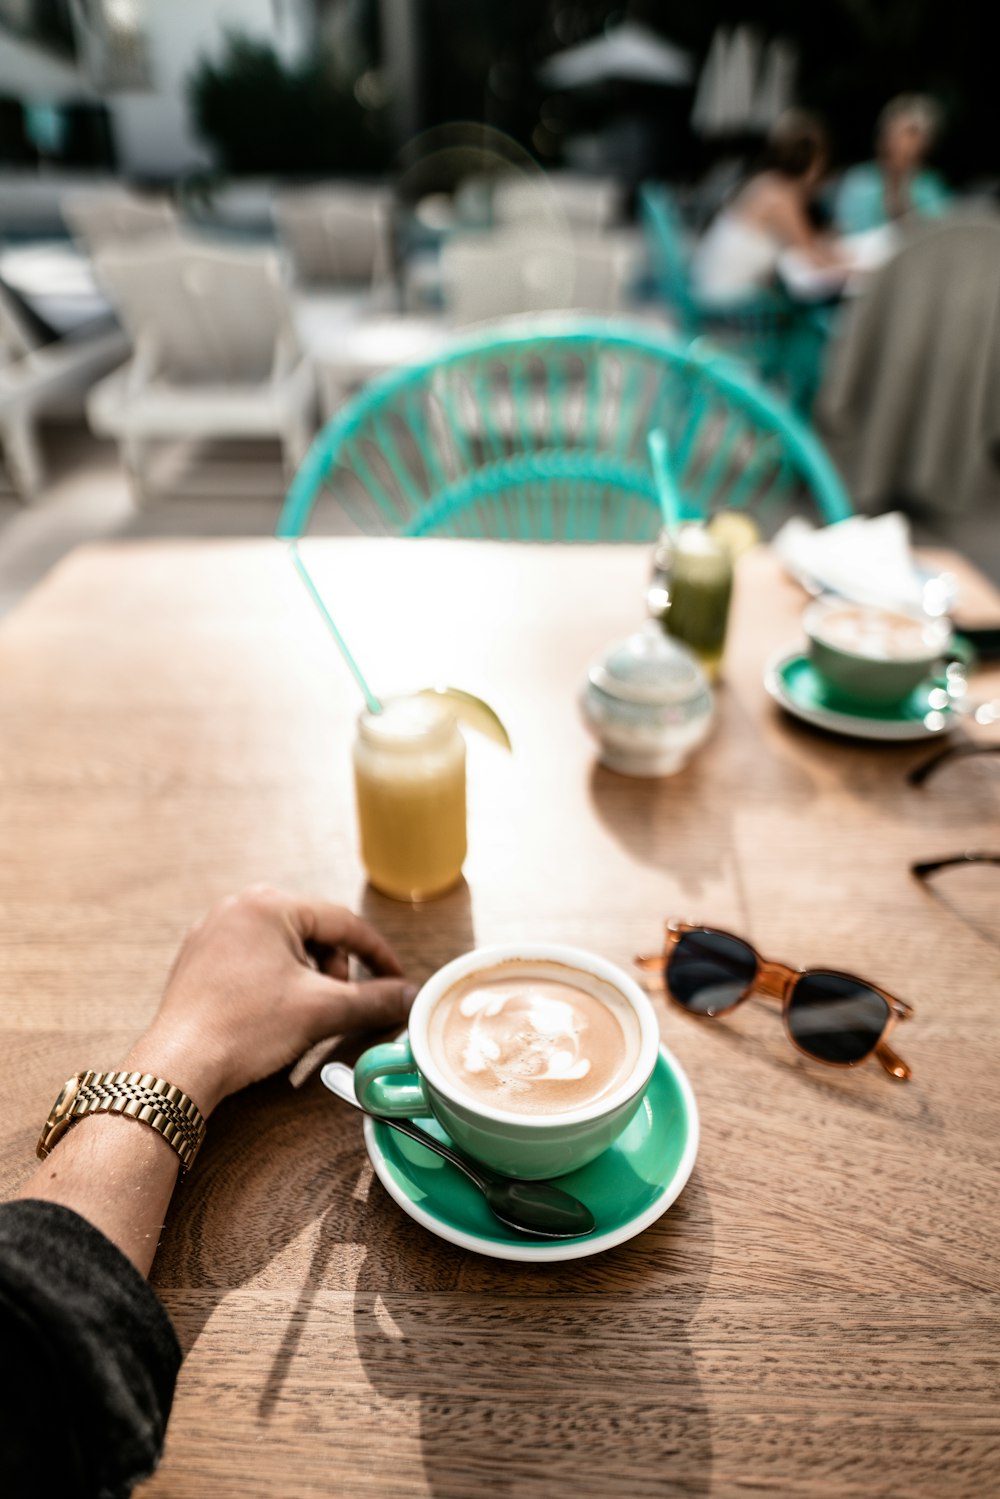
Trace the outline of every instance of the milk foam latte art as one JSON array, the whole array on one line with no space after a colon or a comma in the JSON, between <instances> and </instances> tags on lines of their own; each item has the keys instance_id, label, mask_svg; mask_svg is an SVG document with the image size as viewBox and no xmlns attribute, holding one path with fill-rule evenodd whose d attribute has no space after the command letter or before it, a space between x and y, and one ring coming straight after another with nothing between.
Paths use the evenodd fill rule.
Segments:
<instances>
[{"instance_id":1,"label":"milk foam latte art","mask_svg":"<svg viewBox=\"0 0 1000 1499\"><path fill-rule=\"evenodd\" d=\"M619 1087L635 1066L640 1044L639 1026L631 1006L609 986L581 974L565 975L555 966L550 974L520 970L516 964L475 974L448 989L434 1009L428 1031L430 1050L452 1085L483 1104L517 1113L549 1115L572 1111L599 1101Z\"/></svg>"}]
</instances>

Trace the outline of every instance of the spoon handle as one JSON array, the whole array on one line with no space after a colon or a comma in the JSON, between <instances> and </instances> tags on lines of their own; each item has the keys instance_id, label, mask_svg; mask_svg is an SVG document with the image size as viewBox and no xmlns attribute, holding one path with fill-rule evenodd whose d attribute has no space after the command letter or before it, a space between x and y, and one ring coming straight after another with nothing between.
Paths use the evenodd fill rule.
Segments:
<instances>
[{"instance_id":1,"label":"spoon handle","mask_svg":"<svg viewBox=\"0 0 1000 1499\"><path fill-rule=\"evenodd\" d=\"M369 1115L386 1125L411 1138L447 1160L468 1177L481 1191L486 1192L490 1179L478 1171L466 1158L436 1139L418 1125L406 1120L385 1118L377 1115ZM321 1080L327 1088L343 1101L348 1103L362 1113L366 1113L356 1095L352 1070L342 1063L332 1062L326 1064L321 1071Z\"/></svg>"},{"instance_id":2,"label":"spoon handle","mask_svg":"<svg viewBox=\"0 0 1000 1499\"><path fill-rule=\"evenodd\" d=\"M419 1126L405 1120L383 1117L379 1121L416 1141L448 1161L469 1178L484 1193L490 1183L472 1167L468 1160L449 1147L438 1141Z\"/></svg>"}]
</instances>

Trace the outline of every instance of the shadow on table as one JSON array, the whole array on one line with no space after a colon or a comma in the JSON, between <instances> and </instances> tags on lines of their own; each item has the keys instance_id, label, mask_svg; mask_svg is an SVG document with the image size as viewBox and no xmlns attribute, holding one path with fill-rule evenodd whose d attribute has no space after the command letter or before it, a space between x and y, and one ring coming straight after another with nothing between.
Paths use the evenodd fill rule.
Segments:
<instances>
[{"instance_id":1,"label":"shadow on table","mask_svg":"<svg viewBox=\"0 0 1000 1499\"><path fill-rule=\"evenodd\" d=\"M589 795L595 814L608 833L639 863L670 874L693 899L713 890L731 872L734 860L732 833L732 798L721 795L709 802L695 790L699 771L694 763L670 778L638 779L618 774L595 762L590 774Z\"/></svg>"},{"instance_id":2,"label":"shadow on table","mask_svg":"<svg viewBox=\"0 0 1000 1499\"><path fill-rule=\"evenodd\" d=\"M789 1041L776 1008L751 1001L732 1014L712 1020L686 1014L677 1006L670 1006L671 1023L697 1030L710 1029L710 1041L717 1054L717 1066L739 1068L742 1059L752 1058L773 1070L774 1088L784 1093L797 1085L832 1105L841 1104L852 1111L876 1118L880 1117L913 1126L938 1128L941 1122L925 1089L889 1078L873 1056L857 1067L831 1067L800 1054ZM907 1024L894 1029L892 1043L907 1061L912 1061ZM915 1068L915 1083L922 1081L922 1068Z\"/></svg>"},{"instance_id":3,"label":"shadow on table","mask_svg":"<svg viewBox=\"0 0 1000 1499\"><path fill-rule=\"evenodd\" d=\"M375 1182L371 1183L365 1257L355 1295L355 1334L359 1357L380 1400L418 1401L422 1457L428 1488L440 1499L479 1492L520 1499L548 1499L552 1494L653 1496L707 1494L712 1462L711 1424L687 1332L710 1275L713 1249L711 1215L705 1186L696 1172L676 1206L638 1238L606 1254L548 1267L493 1261L435 1241L406 1219ZM418 1285L425 1279L424 1260L435 1261L435 1279L451 1279L448 1296L416 1295L398 1261L400 1219Z\"/></svg>"},{"instance_id":4,"label":"shadow on table","mask_svg":"<svg viewBox=\"0 0 1000 1499\"><path fill-rule=\"evenodd\" d=\"M476 946L471 889L463 878L454 889L431 901L415 904L395 900L382 894L369 884L365 885L354 908L384 935L394 948L408 977L420 985L443 964Z\"/></svg>"},{"instance_id":5,"label":"shadow on table","mask_svg":"<svg viewBox=\"0 0 1000 1499\"><path fill-rule=\"evenodd\" d=\"M714 1240L707 1192L697 1171L674 1208L636 1239L601 1256L547 1268L487 1260L434 1238L402 1212L374 1178L365 1156L360 1115L331 1099L315 1075L297 1092L281 1078L257 1086L237 1105L224 1105L213 1124L213 1141L169 1223L153 1278L170 1311L186 1355L226 1296L247 1283L295 1288L294 1304L283 1301L281 1339L257 1390L247 1390L262 1436L282 1410L323 1291L353 1286L356 1350L384 1421L394 1401L419 1405L420 1454L430 1492L441 1499L481 1492L523 1499L570 1493L602 1499L627 1476L629 1497L706 1494L713 1457L710 1422L688 1334L710 1275ZM305 1261L292 1259L304 1235L310 1240ZM349 1061L357 1046L336 1053Z\"/></svg>"}]
</instances>

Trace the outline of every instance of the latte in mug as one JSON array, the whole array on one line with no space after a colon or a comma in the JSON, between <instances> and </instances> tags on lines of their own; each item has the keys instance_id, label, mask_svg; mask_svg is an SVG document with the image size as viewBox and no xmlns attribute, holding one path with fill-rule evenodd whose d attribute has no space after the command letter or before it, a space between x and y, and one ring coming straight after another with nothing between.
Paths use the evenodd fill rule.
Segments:
<instances>
[{"instance_id":1,"label":"latte in mug","mask_svg":"<svg viewBox=\"0 0 1000 1499\"><path fill-rule=\"evenodd\" d=\"M940 649L941 625L886 609L846 605L838 609L829 609L816 629L816 635L826 643L850 654L876 660L905 661L926 660Z\"/></svg>"},{"instance_id":2,"label":"latte in mug","mask_svg":"<svg viewBox=\"0 0 1000 1499\"><path fill-rule=\"evenodd\" d=\"M537 1116L556 1115L589 1107L615 1092L633 1072L640 1052L640 1025L634 1009L619 992L595 977L556 965L512 961L476 972L456 983L441 996L430 1015L427 1033L429 1051L452 1087L479 1103L504 1111Z\"/></svg>"},{"instance_id":3,"label":"latte in mug","mask_svg":"<svg viewBox=\"0 0 1000 1499\"><path fill-rule=\"evenodd\" d=\"M652 1003L632 977L601 957L570 946L536 941L490 947L463 954L429 977L412 1005L406 1037L368 1049L355 1066L356 1097L368 1112L387 1118L434 1117L459 1150L496 1172L535 1181L563 1175L588 1164L617 1141L640 1108L659 1056L659 1029Z\"/></svg>"},{"instance_id":4,"label":"latte in mug","mask_svg":"<svg viewBox=\"0 0 1000 1499\"><path fill-rule=\"evenodd\" d=\"M809 640L809 655L820 675L836 691L867 705L891 710L926 680L950 643L951 629L947 620L907 614L900 611L828 598L815 601L806 610L802 621Z\"/></svg>"}]
</instances>

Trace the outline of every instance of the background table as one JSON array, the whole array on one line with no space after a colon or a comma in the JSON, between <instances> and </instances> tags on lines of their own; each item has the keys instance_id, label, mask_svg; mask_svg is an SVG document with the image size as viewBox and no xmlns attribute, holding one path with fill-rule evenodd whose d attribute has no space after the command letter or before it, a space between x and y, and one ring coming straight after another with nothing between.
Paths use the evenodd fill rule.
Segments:
<instances>
[{"instance_id":1,"label":"background table","mask_svg":"<svg viewBox=\"0 0 1000 1499\"><path fill-rule=\"evenodd\" d=\"M560 1267L510 1266L460 1252L410 1222L371 1177L359 1125L310 1078L297 1090L279 1078L220 1108L195 1173L178 1191L153 1274L187 1351L162 1468L144 1491L148 1496L552 1496L986 1494L997 1482L1000 949L983 916L912 881L907 861L979 844L995 847L1000 778L988 760L951 768L919 792L903 781L924 747L880 747L832 740L785 719L763 694L760 671L770 650L795 637L801 597L763 553L744 560L717 733L695 763L671 781L635 783L596 768L574 701L589 658L638 622L648 560L644 550L361 540L315 543L314 565L340 622L380 688L445 679L487 693L510 726L516 754L471 746L469 883L439 902L411 910L366 890L356 857L348 751L358 702L278 544L151 544L75 553L0 631L0 1098L0 1182L9 1191L30 1171L37 1131L61 1081L78 1067L112 1065L150 1016L184 927L220 894L257 879L351 903L384 928L417 978L474 943L538 936L586 945L621 963L657 945L664 916L701 917L752 937L770 957L854 968L914 1002L917 1017L896 1034L915 1080L895 1085L874 1065L843 1072L811 1065L788 1045L768 1005L747 1005L733 1021L698 1024L659 1004L664 1036L691 1074L704 1128L697 1170L676 1207L642 1236L612 1253ZM997 597L962 570L968 616L997 613Z\"/></svg>"},{"instance_id":2,"label":"background table","mask_svg":"<svg viewBox=\"0 0 1000 1499\"><path fill-rule=\"evenodd\" d=\"M431 316L394 315L372 308L364 296L308 293L297 295L294 302L295 323L299 339L315 370L323 417L330 418L342 407L346 396L371 379L402 365L421 362L442 354L456 334L442 314Z\"/></svg>"}]
</instances>

